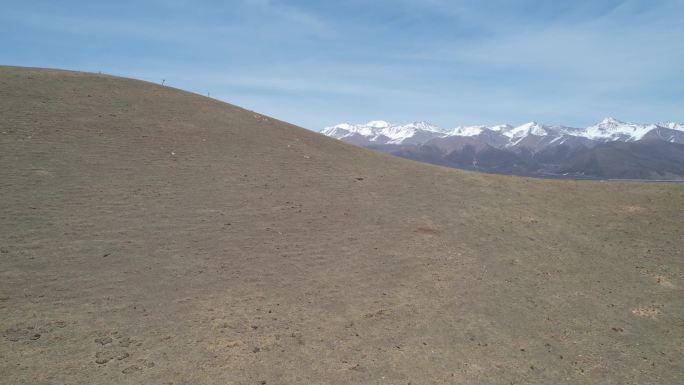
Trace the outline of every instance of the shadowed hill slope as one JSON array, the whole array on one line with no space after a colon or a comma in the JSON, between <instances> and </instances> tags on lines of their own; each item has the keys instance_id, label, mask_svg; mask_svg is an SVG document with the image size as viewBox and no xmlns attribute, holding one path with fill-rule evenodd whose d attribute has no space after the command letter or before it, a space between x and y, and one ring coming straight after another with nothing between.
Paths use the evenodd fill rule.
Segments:
<instances>
[{"instance_id":1,"label":"shadowed hill slope","mask_svg":"<svg viewBox=\"0 0 684 385\"><path fill-rule=\"evenodd\" d=\"M296 384L547 384L551 383L672 384L683 382L684 294L683 240L684 186L674 185L537 180L472 173L426 165L358 148L255 113L197 95L134 80L74 72L0 67L0 372L3 383Z\"/></svg>"}]
</instances>

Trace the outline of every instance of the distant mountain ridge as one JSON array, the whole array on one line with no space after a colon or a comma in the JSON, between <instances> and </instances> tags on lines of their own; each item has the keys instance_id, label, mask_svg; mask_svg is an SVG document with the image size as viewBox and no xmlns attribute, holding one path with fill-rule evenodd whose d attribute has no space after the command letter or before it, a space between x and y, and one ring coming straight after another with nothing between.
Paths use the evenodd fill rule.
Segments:
<instances>
[{"instance_id":1,"label":"distant mountain ridge","mask_svg":"<svg viewBox=\"0 0 684 385\"><path fill-rule=\"evenodd\" d=\"M324 135L350 143L391 153L403 157L447 166L508 174L555 177L578 178L667 179L684 179L684 124L673 122L642 124L626 122L613 118L606 118L596 124L585 128L580 128L531 122L516 126L506 124L490 126L462 126L446 129L424 122L397 125L384 121L374 121L357 125L345 123L325 128L320 132Z\"/></svg>"}]
</instances>

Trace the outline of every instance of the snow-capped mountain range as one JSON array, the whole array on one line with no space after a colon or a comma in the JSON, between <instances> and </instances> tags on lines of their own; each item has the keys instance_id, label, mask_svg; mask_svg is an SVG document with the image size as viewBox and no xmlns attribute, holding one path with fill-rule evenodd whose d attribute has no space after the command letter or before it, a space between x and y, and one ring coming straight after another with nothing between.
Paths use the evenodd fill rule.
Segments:
<instances>
[{"instance_id":1,"label":"snow-capped mountain range","mask_svg":"<svg viewBox=\"0 0 684 385\"><path fill-rule=\"evenodd\" d=\"M551 136L561 138L565 136L572 136L601 142L614 141L623 141L627 142L641 140L648 134L655 130L662 129L676 131L684 133L684 124L672 122L649 124L640 124L620 121L614 118L607 118L598 123L583 129L564 126L553 126L532 122L517 126L507 124L490 126L461 126L453 128L444 129L426 122L417 122L401 125L397 125L384 121L373 121L363 124L352 124L344 123L325 128L320 132L324 135L338 139L364 138L367 142L375 144L423 144L434 138L443 138L455 136L468 137L478 136L487 131L509 138L507 145L512 146L529 136ZM679 142L678 137L672 137L667 140L673 142Z\"/></svg>"},{"instance_id":2,"label":"snow-capped mountain range","mask_svg":"<svg viewBox=\"0 0 684 385\"><path fill-rule=\"evenodd\" d=\"M621 121L614 118L607 118L596 124L585 128L579 128L531 122L516 126L506 124L490 126L462 126L445 129L426 122L416 122L397 126L385 121L373 121L363 124L352 124L344 123L322 129L321 134L350 143L387 152L404 157L449 166L510 174L610 178L667 179L684 179L684 124L672 122L649 124L640 124Z\"/></svg>"}]
</instances>

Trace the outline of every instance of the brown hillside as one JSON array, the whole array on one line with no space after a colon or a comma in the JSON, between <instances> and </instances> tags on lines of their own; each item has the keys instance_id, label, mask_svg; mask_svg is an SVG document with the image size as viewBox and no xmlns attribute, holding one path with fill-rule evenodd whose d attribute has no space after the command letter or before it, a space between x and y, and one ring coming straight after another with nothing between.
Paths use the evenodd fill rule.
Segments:
<instances>
[{"instance_id":1,"label":"brown hillside","mask_svg":"<svg viewBox=\"0 0 684 385\"><path fill-rule=\"evenodd\" d=\"M425 165L361 149L225 103L158 85L108 76L51 70L0 67L0 384L20 384L673 384L684 383L684 185L556 181L487 175Z\"/></svg>"}]
</instances>

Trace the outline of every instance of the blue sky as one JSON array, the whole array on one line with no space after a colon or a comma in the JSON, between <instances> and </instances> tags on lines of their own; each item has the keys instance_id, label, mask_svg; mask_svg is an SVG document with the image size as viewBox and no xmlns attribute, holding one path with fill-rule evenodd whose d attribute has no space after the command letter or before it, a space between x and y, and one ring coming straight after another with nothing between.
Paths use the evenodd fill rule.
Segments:
<instances>
[{"instance_id":1,"label":"blue sky","mask_svg":"<svg viewBox=\"0 0 684 385\"><path fill-rule=\"evenodd\" d=\"M586 126L608 115L635 122L684 121L684 0L459 0L297 1L263 0L210 1L171 0L99 2L95 1L30 1L0 0L0 64L51 67L110 73L166 84L204 94L315 130L340 122L362 122L379 119L402 123L421 119L446 127L471 124L522 123L532 120L553 124Z\"/></svg>"}]
</instances>

